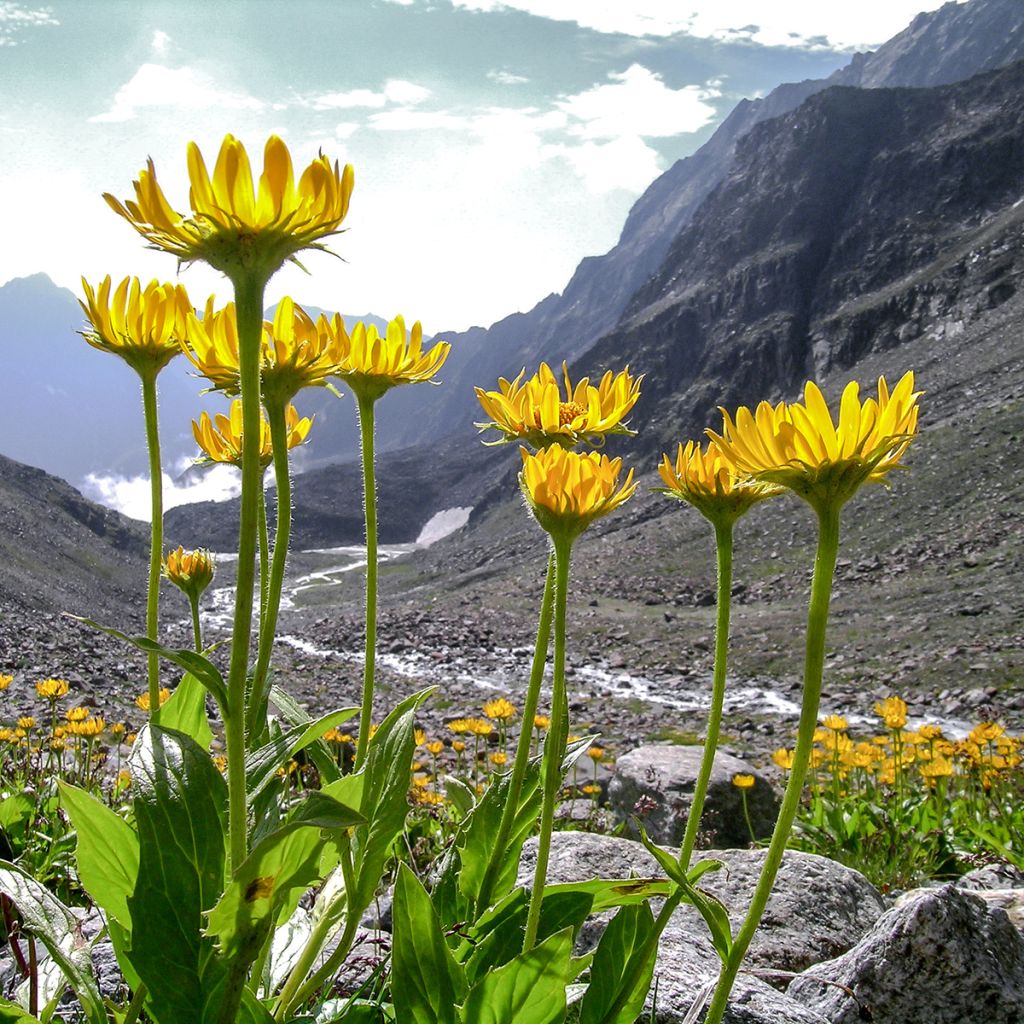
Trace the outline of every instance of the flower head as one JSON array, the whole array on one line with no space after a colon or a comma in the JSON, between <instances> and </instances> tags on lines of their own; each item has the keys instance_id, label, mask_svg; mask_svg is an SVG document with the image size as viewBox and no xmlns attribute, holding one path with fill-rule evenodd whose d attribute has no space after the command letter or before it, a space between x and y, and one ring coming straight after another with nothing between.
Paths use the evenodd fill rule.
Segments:
<instances>
[{"instance_id":1,"label":"flower head","mask_svg":"<svg viewBox=\"0 0 1024 1024\"><path fill-rule=\"evenodd\" d=\"M180 544L177 549L168 552L162 563L162 574L190 598L197 600L214 579L214 561L210 552L202 548L186 552Z\"/></svg>"},{"instance_id":2,"label":"flower head","mask_svg":"<svg viewBox=\"0 0 1024 1024\"><path fill-rule=\"evenodd\" d=\"M53 678L49 678L35 683L35 688L39 697L55 702L69 693L70 685L67 680Z\"/></svg>"},{"instance_id":3,"label":"flower head","mask_svg":"<svg viewBox=\"0 0 1024 1024\"><path fill-rule=\"evenodd\" d=\"M151 710L150 700L150 696L148 692L144 692L135 697L135 704L142 710L147 712ZM168 688L163 687L158 690L159 704L161 706L170 698L171 694Z\"/></svg>"},{"instance_id":4,"label":"flower head","mask_svg":"<svg viewBox=\"0 0 1024 1024\"><path fill-rule=\"evenodd\" d=\"M779 748L773 752L772 759L779 768L785 771L791 771L794 761L794 751L786 748Z\"/></svg>"},{"instance_id":5,"label":"flower head","mask_svg":"<svg viewBox=\"0 0 1024 1024\"><path fill-rule=\"evenodd\" d=\"M874 710L883 721L886 727L893 730L902 729L907 725L907 705L899 696L890 696L884 700L876 703Z\"/></svg>"},{"instance_id":6,"label":"flower head","mask_svg":"<svg viewBox=\"0 0 1024 1024\"><path fill-rule=\"evenodd\" d=\"M215 414L212 420L208 413L202 412L199 421L192 421L193 434L203 453L196 461L201 464L215 462L240 466L242 457L242 404L240 398L232 402L229 415ZM286 411L286 424L289 451L306 440L313 421L313 417L301 418L294 406L289 405ZM262 417L260 435L260 465L265 469L273 458L270 430L266 419Z\"/></svg>"},{"instance_id":7,"label":"flower head","mask_svg":"<svg viewBox=\"0 0 1024 1024\"><path fill-rule=\"evenodd\" d=\"M704 451L698 442L688 441L685 446L680 443L674 464L665 453L658 470L665 485L663 492L691 504L713 523L722 519L735 520L757 502L781 493L781 488L776 485L752 481L748 475L739 473L711 443Z\"/></svg>"},{"instance_id":8,"label":"flower head","mask_svg":"<svg viewBox=\"0 0 1024 1024\"><path fill-rule=\"evenodd\" d=\"M497 443L520 441L539 449L556 444L571 448L585 441L594 446L601 445L608 434L632 434L624 422L639 397L642 378L632 376L627 368L615 374L607 370L596 388L586 377L572 385L566 363L562 365L564 390L548 364L541 363L538 372L525 380L525 368L512 382L500 377L498 391L475 389L478 400L491 421L476 424L482 430L495 429L502 435Z\"/></svg>"},{"instance_id":9,"label":"flower head","mask_svg":"<svg viewBox=\"0 0 1024 1024\"><path fill-rule=\"evenodd\" d=\"M182 285L162 284L155 280L143 287L138 278L124 278L111 295L111 279L108 274L95 290L83 277L82 284L87 300L79 302L92 328L80 332L86 341L95 348L118 355L140 374L156 373L181 351L180 344L185 335L187 318L193 313L186 289Z\"/></svg>"},{"instance_id":10,"label":"flower head","mask_svg":"<svg viewBox=\"0 0 1024 1024\"><path fill-rule=\"evenodd\" d=\"M134 184L135 200L119 201L109 194L103 196L113 210L126 219L155 248L162 249L185 261L203 260L229 276L241 270L256 270L268 278L286 260L305 248L324 248L318 240L336 233L347 213L355 175L350 164L341 169L321 153L295 182L290 154L282 139L272 135L265 144L263 172L255 189L246 149L234 136L225 135L211 179L197 144L189 143L187 156L192 216L183 215L172 208L158 183L152 159Z\"/></svg>"},{"instance_id":11,"label":"flower head","mask_svg":"<svg viewBox=\"0 0 1024 1024\"><path fill-rule=\"evenodd\" d=\"M68 709L65 713L66 720L70 723L74 723L83 721L89 717L90 711L85 707L80 706Z\"/></svg>"},{"instance_id":12,"label":"flower head","mask_svg":"<svg viewBox=\"0 0 1024 1024\"><path fill-rule=\"evenodd\" d=\"M723 433L707 432L738 473L785 486L815 505L843 503L865 482L883 482L888 472L898 466L917 430L919 392L914 392L914 372L908 371L890 393L883 376L878 379L878 397L860 401L858 383L852 382L844 389L837 425L818 387L809 380L805 386L803 402L772 406L763 401L752 414L746 406L739 409L734 420L723 408Z\"/></svg>"},{"instance_id":13,"label":"flower head","mask_svg":"<svg viewBox=\"0 0 1024 1024\"><path fill-rule=\"evenodd\" d=\"M513 719L516 715L516 708L507 698L501 697L485 703L482 710L487 717L493 720L506 721Z\"/></svg>"},{"instance_id":14,"label":"flower head","mask_svg":"<svg viewBox=\"0 0 1024 1024\"><path fill-rule=\"evenodd\" d=\"M619 486L621 458L612 459L594 452L582 454L554 445L532 454L522 447L523 468L520 477L522 489L535 516L542 527L551 535L566 535L572 540L596 520L608 514L631 497L638 486L633 481L633 470L629 471L624 482Z\"/></svg>"},{"instance_id":15,"label":"flower head","mask_svg":"<svg viewBox=\"0 0 1024 1024\"><path fill-rule=\"evenodd\" d=\"M383 337L374 325L356 324L350 334L346 331L341 317L336 315L331 321L321 318L327 329L341 345L343 356L334 374L346 383L356 395L376 399L393 387L404 384L430 381L447 359L451 346L446 342L437 342L426 352L422 352L422 326L417 320L408 335L403 317L399 316L390 321Z\"/></svg>"},{"instance_id":16,"label":"flower head","mask_svg":"<svg viewBox=\"0 0 1024 1024\"><path fill-rule=\"evenodd\" d=\"M752 789L755 784L755 780L754 775L738 773L733 775L731 782L734 787L741 790Z\"/></svg>"},{"instance_id":17,"label":"flower head","mask_svg":"<svg viewBox=\"0 0 1024 1024\"><path fill-rule=\"evenodd\" d=\"M835 732L842 732L846 731L848 727L848 723L846 718L842 716L834 714L830 714L822 719L822 725L828 730Z\"/></svg>"},{"instance_id":18,"label":"flower head","mask_svg":"<svg viewBox=\"0 0 1024 1024\"><path fill-rule=\"evenodd\" d=\"M0 673L0 692L7 689L13 681L14 677L12 674L8 674Z\"/></svg>"}]
</instances>

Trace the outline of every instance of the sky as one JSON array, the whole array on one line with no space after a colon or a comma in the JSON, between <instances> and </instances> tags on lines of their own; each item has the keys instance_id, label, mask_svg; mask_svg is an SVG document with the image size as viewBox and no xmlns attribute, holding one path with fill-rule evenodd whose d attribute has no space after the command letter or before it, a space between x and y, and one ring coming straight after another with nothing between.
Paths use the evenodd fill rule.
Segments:
<instances>
[{"instance_id":1,"label":"sky","mask_svg":"<svg viewBox=\"0 0 1024 1024\"><path fill-rule=\"evenodd\" d=\"M348 313L420 319L429 334L491 323L563 289L580 259L612 248L633 202L661 172L700 146L741 98L763 95L780 82L828 76L856 51L874 48L940 0L532 0L104 0L68 0L46 4L0 0L0 198L3 214L0 283L41 271L77 293L80 275L174 279L175 258L151 251L99 198L104 191L128 198L137 172L151 155L171 205L187 211L186 144L194 139L212 167L221 138L229 132L244 140L258 174L267 135L280 134L301 169L320 151L355 168L356 183L345 231L330 243L338 257L309 253L305 273L289 266L270 283L268 304L289 293L299 302ZM190 267L180 275L197 307L212 293L229 300L227 283L205 267Z\"/></svg>"}]
</instances>

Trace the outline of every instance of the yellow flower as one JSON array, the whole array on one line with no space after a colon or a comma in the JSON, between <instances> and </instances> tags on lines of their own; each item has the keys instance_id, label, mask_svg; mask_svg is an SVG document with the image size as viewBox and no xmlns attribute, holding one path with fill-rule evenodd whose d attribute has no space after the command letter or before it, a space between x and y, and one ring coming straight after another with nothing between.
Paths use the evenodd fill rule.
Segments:
<instances>
[{"instance_id":1,"label":"yellow flower","mask_svg":"<svg viewBox=\"0 0 1024 1024\"><path fill-rule=\"evenodd\" d=\"M605 755L605 750L599 746L595 745L588 748L587 752L587 756L596 763L601 762Z\"/></svg>"},{"instance_id":2,"label":"yellow flower","mask_svg":"<svg viewBox=\"0 0 1024 1024\"><path fill-rule=\"evenodd\" d=\"M472 734L479 737L486 737L492 734L493 728L490 722L482 719L469 719L467 722L467 731Z\"/></svg>"},{"instance_id":3,"label":"yellow flower","mask_svg":"<svg viewBox=\"0 0 1024 1024\"><path fill-rule=\"evenodd\" d=\"M113 723L110 729L111 734L116 738L122 737L126 732L126 727L123 722Z\"/></svg>"},{"instance_id":4,"label":"yellow flower","mask_svg":"<svg viewBox=\"0 0 1024 1024\"><path fill-rule=\"evenodd\" d=\"M214 755L212 759L215 766L222 775L226 774L228 765L227 764L227 759L225 755Z\"/></svg>"},{"instance_id":5,"label":"yellow flower","mask_svg":"<svg viewBox=\"0 0 1024 1024\"><path fill-rule=\"evenodd\" d=\"M92 327L80 333L90 345L119 356L140 374L156 373L180 352L188 317L192 315L192 307L185 288L181 285L161 284L155 279L143 288L138 278L124 278L110 297L111 279L108 274L95 291L83 277L82 282L87 301L79 302Z\"/></svg>"},{"instance_id":6,"label":"yellow flower","mask_svg":"<svg viewBox=\"0 0 1024 1024\"><path fill-rule=\"evenodd\" d=\"M100 735L105 729L105 720L101 717L96 717L73 723L69 728L70 734L83 738L91 739Z\"/></svg>"},{"instance_id":7,"label":"yellow flower","mask_svg":"<svg viewBox=\"0 0 1024 1024\"><path fill-rule=\"evenodd\" d=\"M135 701L136 706L146 712L150 711L150 697L148 692L137 695ZM159 703L161 707L171 696L169 688L160 688L159 693Z\"/></svg>"},{"instance_id":8,"label":"yellow flower","mask_svg":"<svg viewBox=\"0 0 1024 1024\"><path fill-rule=\"evenodd\" d=\"M38 682L34 685L40 698L55 702L69 693L70 684L66 680L53 678L49 678Z\"/></svg>"},{"instance_id":9,"label":"yellow flower","mask_svg":"<svg viewBox=\"0 0 1024 1024\"><path fill-rule=\"evenodd\" d=\"M202 463L216 462L240 466L242 455L242 404L239 398L232 402L229 415L217 413L212 420L207 412L202 412L199 421L192 421L193 434L204 455L195 461ZM300 419L296 408L290 404L286 412L286 425L289 451L305 441L313 422L313 417ZM272 461L272 447L269 426L265 418L261 418L260 441L260 464L265 469Z\"/></svg>"},{"instance_id":10,"label":"yellow flower","mask_svg":"<svg viewBox=\"0 0 1024 1024\"><path fill-rule=\"evenodd\" d=\"M620 488L619 479L622 462L620 458L610 460L607 456L596 453L579 454L554 445L533 454L521 447L523 466L520 478L522 488L537 520L548 533L567 535L574 539L597 519L608 514L631 497L637 488L631 469Z\"/></svg>"},{"instance_id":11,"label":"yellow flower","mask_svg":"<svg viewBox=\"0 0 1024 1024\"><path fill-rule=\"evenodd\" d=\"M482 709L485 715L492 720L505 721L512 719L516 716L516 708L506 698L502 697L485 703Z\"/></svg>"},{"instance_id":12,"label":"yellow flower","mask_svg":"<svg viewBox=\"0 0 1024 1024\"><path fill-rule=\"evenodd\" d=\"M83 721L89 717L89 709L80 706L79 707L71 708L65 712L65 717L68 722L74 723Z\"/></svg>"},{"instance_id":13,"label":"yellow flower","mask_svg":"<svg viewBox=\"0 0 1024 1024\"><path fill-rule=\"evenodd\" d=\"M601 792L601 785L593 783L588 783L582 787L582 792L586 795L591 796L595 796Z\"/></svg>"},{"instance_id":14,"label":"yellow flower","mask_svg":"<svg viewBox=\"0 0 1024 1024\"><path fill-rule=\"evenodd\" d=\"M933 741L942 737L942 728L936 724L926 723L921 726L918 730L919 736L926 741Z\"/></svg>"},{"instance_id":15,"label":"yellow flower","mask_svg":"<svg viewBox=\"0 0 1024 1024\"><path fill-rule=\"evenodd\" d=\"M32 716L22 716L17 719L17 724L19 728L28 731L34 728L36 724L36 719Z\"/></svg>"},{"instance_id":16,"label":"yellow flower","mask_svg":"<svg viewBox=\"0 0 1024 1024\"><path fill-rule=\"evenodd\" d=\"M416 746L421 746L426 743L427 735L424 729L416 728L414 731L414 739Z\"/></svg>"},{"instance_id":17,"label":"yellow flower","mask_svg":"<svg viewBox=\"0 0 1024 1024\"><path fill-rule=\"evenodd\" d=\"M934 780L938 778L951 777L954 773L954 768L952 763L944 757L938 757L921 764L919 769L921 776L928 780Z\"/></svg>"},{"instance_id":18,"label":"yellow flower","mask_svg":"<svg viewBox=\"0 0 1024 1024\"><path fill-rule=\"evenodd\" d=\"M427 806L440 806L445 802L445 798L442 794L426 789L418 789L413 792L413 798L416 803Z\"/></svg>"},{"instance_id":19,"label":"yellow flower","mask_svg":"<svg viewBox=\"0 0 1024 1024\"><path fill-rule=\"evenodd\" d=\"M127 769L121 769L118 773L116 778L115 787L118 790L123 790L129 788L131 785L132 780L130 771Z\"/></svg>"},{"instance_id":20,"label":"yellow flower","mask_svg":"<svg viewBox=\"0 0 1024 1024\"><path fill-rule=\"evenodd\" d=\"M543 731L548 729L550 725L550 720L549 716L539 714L534 716L534 727L539 730Z\"/></svg>"},{"instance_id":21,"label":"yellow flower","mask_svg":"<svg viewBox=\"0 0 1024 1024\"><path fill-rule=\"evenodd\" d=\"M435 740L426 744L426 751L435 757L443 752L444 748L444 743L440 740Z\"/></svg>"},{"instance_id":22,"label":"yellow flower","mask_svg":"<svg viewBox=\"0 0 1024 1024\"><path fill-rule=\"evenodd\" d=\"M793 764L794 751L784 748L780 748L772 753L772 759L779 768L785 771L791 771Z\"/></svg>"},{"instance_id":23,"label":"yellow flower","mask_svg":"<svg viewBox=\"0 0 1024 1024\"><path fill-rule=\"evenodd\" d=\"M478 400L491 421L476 424L480 430L496 429L502 436L498 443L519 440L539 449L553 444L573 447L585 441L593 446L600 446L608 434L633 434L624 422L638 399L642 377L633 378L627 368L615 374L607 370L596 388L584 377L573 386L566 363L562 365L564 392L549 365L542 362L537 373L525 380L525 367L512 382L500 377L498 391L475 389Z\"/></svg>"},{"instance_id":24,"label":"yellow flower","mask_svg":"<svg viewBox=\"0 0 1024 1024\"><path fill-rule=\"evenodd\" d=\"M187 217L172 209L158 183L152 159L134 184L135 200L122 202L105 193L106 202L155 247L167 251L185 262L201 259L230 276L240 270L257 270L268 278L283 262L305 248L325 248L317 241L336 232L347 213L355 176L350 164L341 171L321 153L295 183L290 153L281 138L270 136L264 150L264 170L255 190L246 148L230 134L224 138L211 180L196 143L188 143L188 164L192 216Z\"/></svg>"},{"instance_id":25,"label":"yellow flower","mask_svg":"<svg viewBox=\"0 0 1024 1024\"><path fill-rule=\"evenodd\" d=\"M733 775L732 780L732 785L741 790L751 789L755 784L755 779L753 775L738 773Z\"/></svg>"},{"instance_id":26,"label":"yellow flower","mask_svg":"<svg viewBox=\"0 0 1024 1024\"><path fill-rule=\"evenodd\" d=\"M14 677L13 675L0 673L0 692L4 691L10 686L13 681Z\"/></svg>"},{"instance_id":27,"label":"yellow flower","mask_svg":"<svg viewBox=\"0 0 1024 1024\"><path fill-rule=\"evenodd\" d=\"M356 324L349 336L339 315L330 321L323 320L323 324L341 345L344 355L334 375L346 383L358 397L375 400L391 388L403 384L430 381L447 359L451 346L445 342L436 342L425 354L422 350L422 328L419 321L415 322L408 337L403 317L399 316L389 322L385 335L381 336L374 325Z\"/></svg>"},{"instance_id":28,"label":"yellow flower","mask_svg":"<svg viewBox=\"0 0 1024 1024\"><path fill-rule=\"evenodd\" d=\"M752 481L747 474L739 474L712 443L704 451L698 442L688 441L685 446L680 443L674 465L667 454L663 454L659 472L665 486L663 492L691 504L707 518L714 522L723 517L734 520L746 512L755 503L781 493L780 486Z\"/></svg>"},{"instance_id":29,"label":"yellow flower","mask_svg":"<svg viewBox=\"0 0 1024 1024\"><path fill-rule=\"evenodd\" d=\"M507 762L508 758L506 753L502 752L495 752L490 755L490 761L497 767L503 767Z\"/></svg>"},{"instance_id":30,"label":"yellow flower","mask_svg":"<svg viewBox=\"0 0 1024 1024\"><path fill-rule=\"evenodd\" d=\"M848 721L842 716L832 714L822 718L822 724L825 728L834 732L840 732L845 731L848 727Z\"/></svg>"},{"instance_id":31,"label":"yellow flower","mask_svg":"<svg viewBox=\"0 0 1024 1024\"><path fill-rule=\"evenodd\" d=\"M197 599L214 579L214 560L209 551L202 548L186 552L181 545L175 550L168 552L162 563L162 574L189 597Z\"/></svg>"},{"instance_id":32,"label":"yellow flower","mask_svg":"<svg viewBox=\"0 0 1024 1024\"><path fill-rule=\"evenodd\" d=\"M982 722L968 733L968 739L979 746L994 742L1004 735L1005 729L997 723L991 722Z\"/></svg>"},{"instance_id":33,"label":"yellow flower","mask_svg":"<svg viewBox=\"0 0 1024 1024\"><path fill-rule=\"evenodd\" d=\"M460 754L464 752L466 748L466 744L462 741L455 740L457 741L453 741L451 745L454 752Z\"/></svg>"},{"instance_id":34,"label":"yellow flower","mask_svg":"<svg viewBox=\"0 0 1024 1024\"><path fill-rule=\"evenodd\" d=\"M907 705L899 696L890 696L884 700L876 703L874 709L888 729L895 730L903 729L907 721Z\"/></svg>"},{"instance_id":35,"label":"yellow flower","mask_svg":"<svg viewBox=\"0 0 1024 1024\"><path fill-rule=\"evenodd\" d=\"M780 403L774 407L763 401L754 413L741 406L734 420L724 408L722 434L706 431L738 473L786 486L813 504L844 502L865 482L883 482L888 472L897 466L917 431L919 392L914 392L914 374L909 370L890 394L883 376L878 380L878 398L860 401L858 383L850 382L843 392L837 426L818 387L809 380L804 388L804 403Z\"/></svg>"},{"instance_id":36,"label":"yellow flower","mask_svg":"<svg viewBox=\"0 0 1024 1024\"><path fill-rule=\"evenodd\" d=\"M453 732L457 734L465 733L469 731L469 723L467 719L457 719L448 723L448 728Z\"/></svg>"}]
</instances>

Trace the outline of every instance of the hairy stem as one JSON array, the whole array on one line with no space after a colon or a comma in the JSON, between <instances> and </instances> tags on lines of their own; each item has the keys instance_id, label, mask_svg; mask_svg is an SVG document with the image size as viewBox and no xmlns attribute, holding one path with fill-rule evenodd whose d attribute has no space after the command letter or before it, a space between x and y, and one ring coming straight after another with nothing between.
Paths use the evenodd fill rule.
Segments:
<instances>
[{"instance_id":1,"label":"hairy stem","mask_svg":"<svg viewBox=\"0 0 1024 1024\"><path fill-rule=\"evenodd\" d=\"M366 545L365 648L364 675L359 729L355 762L357 768L363 764L369 740L373 703L376 642L377 576L377 526L374 458L374 399L363 395L357 395L363 472Z\"/></svg>"},{"instance_id":2,"label":"hairy stem","mask_svg":"<svg viewBox=\"0 0 1024 1024\"><path fill-rule=\"evenodd\" d=\"M156 369L148 369L141 373L143 401L147 440L151 489L151 543L147 601L146 633L148 638L154 642L158 640L158 612L163 540L163 523L162 470L158 426ZM151 652L148 657L148 684L150 721L154 724L159 724L160 691L159 655Z\"/></svg>"}]
</instances>

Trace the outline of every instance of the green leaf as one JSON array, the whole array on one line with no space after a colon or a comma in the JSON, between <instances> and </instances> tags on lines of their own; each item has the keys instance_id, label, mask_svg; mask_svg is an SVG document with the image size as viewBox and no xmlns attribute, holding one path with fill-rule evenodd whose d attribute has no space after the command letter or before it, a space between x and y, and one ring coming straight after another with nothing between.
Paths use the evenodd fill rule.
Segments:
<instances>
[{"instance_id":1,"label":"green leaf","mask_svg":"<svg viewBox=\"0 0 1024 1024\"><path fill-rule=\"evenodd\" d=\"M270 692L270 700L279 711L284 721L293 727L310 725L311 719L308 714L289 693L273 685ZM308 745L308 757L317 767L322 783L332 782L341 776L341 772L332 753L323 741Z\"/></svg>"},{"instance_id":2,"label":"green leaf","mask_svg":"<svg viewBox=\"0 0 1024 1024\"><path fill-rule=\"evenodd\" d=\"M214 697L223 715L228 705L226 688L222 675L215 665L202 655L192 650L167 648L144 636L130 636L116 629L102 625L90 619L79 616L71 616L82 623L130 644L147 653L154 653L192 674Z\"/></svg>"},{"instance_id":3,"label":"green leaf","mask_svg":"<svg viewBox=\"0 0 1024 1024\"><path fill-rule=\"evenodd\" d=\"M275 777L276 771L297 753L320 739L326 731L350 719L358 712L359 708L346 708L331 712L312 722L301 723L249 754L246 759L247 794L250 804Z\"/></svg>"},{"instance_id":4,"label":"green leaf","mask_svg":"<svg viewBox=\"0 0 1024 1024\"><path fill-rule=\"evenodd\" d=\"M320 868L322 841L319 830L344 828L363 822L363 818L359 813L316 791L310 794L280 829L263 839L234 873L232 881L208 916L207 934L216 940L221 957L230 958L247 955L261 945L274 921L290 915L302 894L312 885L321 881Z\"/></svg>"},{"instance_id":5,"label":"green leaf","mask_svg":"<svg viewBox=\"0 0 1024 1024\"><path fill-rule=\"evenodd\" d=\"M38 1018L29 1015L18 1005L5 999L0 998L0 1024L39 1024Z\"/></svg>"},{"instance_id":6,"label":"green leaf","mask_svg":"<svg viewBox=\"0 0 1024 1024\"><path fill-rule=\"evenodd\" d=\"M462 1002L466 992L466 982L462 969L455 961L447 944L437 915L425 890L407 866L401 863L396 883L393 907L394 932L393 936L391 985L397 1019L406 1024L457 1024L456 1004Z\"/></svg>"},{"instance_id":7,"label":"green leaf","mask_svg":"<svg viewBox=\"0 0 1024 1024\"><path fill-rule=\"evenodd\" d=\"M89 1024L106 1024L106 1014L94 974L88 945L81 936L79 922L75 915L44 887L15 865L0 860L0 891L9 897L19 912L23 929L41 941L77 996Z\"/></svg>"},{"instance_id":8,"label":"green leaf","mask_svg":"<svg viewBox=\"0 0 1024 1024\"><path fill-rule=\"evenodd\" d=\"M648 905L644 904L623 906L606 929L596 950L591 969L591 980L580 1009L580 1024L633 1024L640 1014L652 979L658 944L653 944L642 970L621 1010L611 1017L606 1016L627 983L624 974L631 957L640 951L653 930L654 920Z\"/></svg>"},{"instance_id":9,"label":"green leaf","mask_svg":"<svg viewBox=\"0 0 1024 1024\"><path fill-rule=\"evenodd\" d=\"M461 1020L464 1024L556 1024L564 1019L566 1012L566 987L571 978L572 929L566 928L550 937L544 942L489 973L471 990L462 1009Z\"/></svg>"},{"instance_id":10,"label":"green leaf","mask_svg":"<svg viewBox=\"0 0 1024 1024\"><path fill-rule=\"evenodd\" d=\"M0 801L0 827L10 830L12 826L19 825L31 819L37 804L23 793L16 793Z\"/></svg>"},{"instance_id":11,"label":"green leaf","mask_svg":"<svg viewBox=\"0 0 1024 1024\"><path fill-rule=\"evenodd\" d=\"M687 871L687 879L691 884L695 884L703 875L711 871L717 871L722 870L725 866L723 861L715 859L700 860Z\"/></svg>"},{"instance_id":12,"label":"green leaf","mask_svg":"<svg viewBox=\"0 0 1024 1024\"><path fill-rule=\"evenodd\" d=\"M140 846L140 860L136 886L127 902L132 926L130 958L136 971L149 990L148 1012L160 1024L197 1024L203 1020L208 996L223 983L224 968L214 957L214 941L202 934L204 911L216 904L224 885L226 786L207 753L186 735L149 725L140 734L131 754L133 805Z\"/></svg>"},{"instance_id":13,"label":"green leaf","mask_svg":"<svg viewBox=\"0 0 1024 1024\"><path fill-rule=\"evenodd\" d=\"M206 689L196 676L187 671L171 696L160 709L160 724L162 728L180 731L191 737L200 746L205 750L209 750L213 737L206 713Z\"/></svg>"},{"instance_id":14,"label":"green leaf","mask_svg":"<svg viewBox=\"0 0 1024 1024\"><path fill-rule=\"evenodd\" d=\"M592 902L591 913L597 913L620 906L640 904L649 898L670 895L675 887L671 882L661 879L593 879L580 882L564 883L545 886L544 893L545 902L552 896L562 893L577 893L590 895Z\"/></svg>"},{"instance_id":15,"label":"green leaf","mask_svg":"<svg viewBox=\"0 0 1024 1024\"><path fill-rule=\"evenodd\" d=\"M59 785L62 805L68 815L77 834L76 860L80 882L98 906L130 933L131 921L127 902L136 885L139 868L139 841L137 835L121 817L86 791L60 780Z\"/></svg>"}]
</instances>

